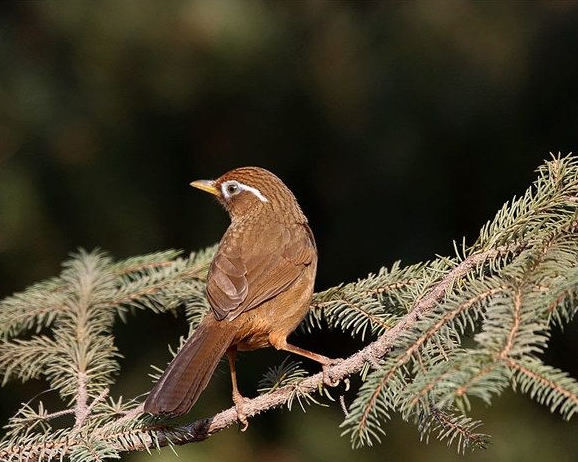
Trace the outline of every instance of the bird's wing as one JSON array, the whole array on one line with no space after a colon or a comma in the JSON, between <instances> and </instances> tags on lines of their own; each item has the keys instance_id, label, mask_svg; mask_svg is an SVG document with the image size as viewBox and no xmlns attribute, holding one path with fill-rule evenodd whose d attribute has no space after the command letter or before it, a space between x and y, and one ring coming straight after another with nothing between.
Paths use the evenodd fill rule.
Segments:
<instances>
[{"instance_id":1,"label":"bird's wing","mask_svg":"<svg viewBox=\"0 0 578 462\"><path fill-rule=\"evenodd\" d=\"M250 242L246 236L241 245L221 245L212 263L207 280L207 294L214 314L217 319L233 319L241 313L253 309L265 301L274 297L290 287L308 265L316 262L316 251L314 239L307 224L297 224L290 227L282 226L275 226L262 231L258 236L253 236Z\"/></svg>"}]
</instances>

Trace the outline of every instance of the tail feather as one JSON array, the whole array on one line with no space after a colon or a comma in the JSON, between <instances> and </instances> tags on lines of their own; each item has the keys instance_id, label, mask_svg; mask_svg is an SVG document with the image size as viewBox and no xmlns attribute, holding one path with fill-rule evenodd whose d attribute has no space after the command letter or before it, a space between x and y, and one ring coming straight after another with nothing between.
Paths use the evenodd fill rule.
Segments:
<instances>
[{"instance_id":1,"label":"tail feather","mask_svg":"<svg viewBox=\"0 0 578 462\"><path fill-rule=\"evenodd\" d=\"M179 415L187 413L197 400L202 392L206 387L220 359L232 342L234 335L234 329L228 329L218 321L208 318L201 323L172 361L162 375L149 394L144 405L144 411L152 414Z\"/></svg>"}]
</instances>

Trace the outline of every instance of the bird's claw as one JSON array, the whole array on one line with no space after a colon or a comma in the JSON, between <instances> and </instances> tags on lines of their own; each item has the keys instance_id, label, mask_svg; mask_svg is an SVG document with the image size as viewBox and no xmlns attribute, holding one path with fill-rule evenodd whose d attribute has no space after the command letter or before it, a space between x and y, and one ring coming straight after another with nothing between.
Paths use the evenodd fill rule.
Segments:
<instances>
[{"instance_id":1,"label":"bird's claw","mask_svg":"<svg viewBox=\"0 0 578 462\"><path fill-rule=\"evenodd\" d=\"M248 429L249 423L247 417L244 411L244 404L248 399L240 395L234 398L234 402L237 414L237 418L241 426L240 431L244 432Z\"/></svg>"},{"instance_id":2,"label":"bird's claw","mask_svg":"<svg viewBox=\"0 0 578 462\"><path fill-rule=\"evenodd\" d=\"M237 417L241 425L240 431L244 433L247 429L249 425L246 415L238 410L237 411Z\"/></svg>"},{"instance_id":3,"label":"bird's claw","mask_svg":"<svg viewBox=\"0 0 578 462\"><path fill-rule=\"evenodd\" d=\"M330 363L322 365L323 381L324 385L331 387L336 387L340 382L340 380L333 377L331 373L330 368L335 365L342 361L342 359L334 359Z\"/></svg>"}]
</instances>

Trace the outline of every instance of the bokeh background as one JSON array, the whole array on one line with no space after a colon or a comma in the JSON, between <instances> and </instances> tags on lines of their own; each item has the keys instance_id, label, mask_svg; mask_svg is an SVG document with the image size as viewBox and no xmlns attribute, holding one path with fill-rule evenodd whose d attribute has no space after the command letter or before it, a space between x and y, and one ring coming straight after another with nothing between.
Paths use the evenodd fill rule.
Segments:
<instances>
[{"instance_id":1,"label":"bokeh background","mask_svg":"<svg viewBox=\"0 0 578 462\"><path fill-rule=\"evenodd\" d=\"M301 1L172 1L132 0L88 2L79 1L7 2L0 3L0 297L60 272L60 263L77 247L105 249L118 258L169 248L194 250L217 242L227 225L227 215L209 198L187 186L192 179L216 177L237 165L259 165L275 171L295 191L316 233L320 255L317 289L353 280L399 259L408 264L453 252L452 240L473 242L481 226L509 199L522 193L535 177L534 169L552 153L575 151L578 125L578 3L570 1L500 2L446 1L391 2ZM307 413L276 411L254 419L245 435L231 428L202 443L179 448L179 460L173 453L124 455L125 461L238 460L293 462L310 461L574 461L578 446L576 422L567 423L523 396L507 393L490 408L475 406L473 415L485 419L483 430L495 436L490 449L460 457L442 443L419 444L417 429L394 418L381 445L357 451L350 450L347 438L340 438L338 406L307 409ZM131 397L150 389L149 364L167 361L166 345L187 330L182 318L141 313L117 328L118 344L125 357L116 393ZM215 379L189 418L203 417L230 405L229 378L224 369ZM253 395L259 375L284 357L262 350L240 359L241 387ZM576 328L556 334L549 361L578 377ZM360 346L335 332L311 338L301 335L294 341L338 357ZM33 382L25 385L9 384L0 391L1 420L46 385Z\"/></svg>"}]
</instances>

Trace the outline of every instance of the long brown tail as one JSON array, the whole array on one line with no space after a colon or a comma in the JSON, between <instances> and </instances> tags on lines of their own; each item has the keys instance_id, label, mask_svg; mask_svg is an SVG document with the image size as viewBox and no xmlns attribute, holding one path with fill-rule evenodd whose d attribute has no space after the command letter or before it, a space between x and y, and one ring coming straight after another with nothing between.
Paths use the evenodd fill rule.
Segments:
<instances>
[{"instance_id":1,"label":"long brown tail","mask_svg":"<svg viewBox=\"0 0 578 462\"><path fill-rule=\"evenodd\" d=\"M144 411L152 414L179 415L187 413L197 400L202 392L206 387L220 359L230 345L235 334L235 329L207 316L200 324L166 369L149 394L144 405Z\"/></svg>"}]
</instances>

